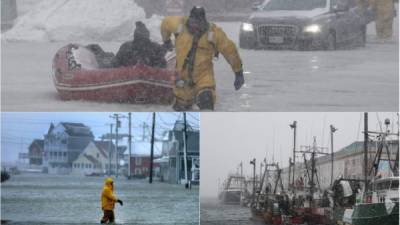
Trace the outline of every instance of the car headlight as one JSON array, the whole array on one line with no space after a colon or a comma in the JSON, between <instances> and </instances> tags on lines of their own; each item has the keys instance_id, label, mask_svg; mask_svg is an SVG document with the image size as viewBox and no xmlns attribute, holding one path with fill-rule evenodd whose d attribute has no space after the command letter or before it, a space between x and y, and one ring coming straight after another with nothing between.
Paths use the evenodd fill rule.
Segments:
<instances>
[{"instance_id":1,"label":"car headlight","mask_svg":"<svg viewBox=\"0 0 400 225\"><path fill-rule=\"evenodd\" d=\"M313 25L309 25L305 27L304 28L304 32L311 33L317 33L321 32L321 28L320 26L316 24L311 24Z\"/></svg>"},{"instance_id":2,"label":"car headlight","mask_svg":"<svg viewBox=\"0 0 400 225\"><path fill-rule=\"evenodd\" d=\"M249 23L243 23L242 26L242 30L245 31L250 32L254 31L254 27L253 24Z\"/></svg>"}]
</instances>

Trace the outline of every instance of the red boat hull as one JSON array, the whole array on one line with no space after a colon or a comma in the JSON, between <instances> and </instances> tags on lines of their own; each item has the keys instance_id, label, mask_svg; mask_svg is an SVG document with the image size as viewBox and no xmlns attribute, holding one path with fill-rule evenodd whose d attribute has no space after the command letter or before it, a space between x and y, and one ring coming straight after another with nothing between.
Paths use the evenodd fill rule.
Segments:
<instances>
[{"instance_id":1,"label":"red boat hull","mask_svg":"<svg viewBox=\"0 0 400 225\"><path fill-rule=\"evenodd\" d=\"M130 67L112 68L100 68L96 67L97 63L93 54L82 46L71 44L60 49L56 54L53 60L53 80L56 88L61 99L66 100L83 100L107 102L124 102L146 104L170 104L173 100L173 86L176 76L173 59L168 61L168 68L164 69L154 68L141 64ZM84 60L78 59L77 55L83 56Z\"/></svg>"}]
</instances>

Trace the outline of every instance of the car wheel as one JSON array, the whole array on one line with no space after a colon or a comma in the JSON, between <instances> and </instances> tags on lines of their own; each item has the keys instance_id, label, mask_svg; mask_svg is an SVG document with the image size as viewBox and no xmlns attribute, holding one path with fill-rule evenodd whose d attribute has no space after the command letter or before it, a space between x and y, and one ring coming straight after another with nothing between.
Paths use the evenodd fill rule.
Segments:
<instances>
[{"instance_id":1,"label":"car wheel","mask_svg":"<svg viewBox=\"0 0 400 225\"><path fill-rule=\"evenodd\" d=\"M332 30L328 35L326 44L325 49L331 51L336 50L336 37L334 32Z\"/></svg>"}]
</instances>

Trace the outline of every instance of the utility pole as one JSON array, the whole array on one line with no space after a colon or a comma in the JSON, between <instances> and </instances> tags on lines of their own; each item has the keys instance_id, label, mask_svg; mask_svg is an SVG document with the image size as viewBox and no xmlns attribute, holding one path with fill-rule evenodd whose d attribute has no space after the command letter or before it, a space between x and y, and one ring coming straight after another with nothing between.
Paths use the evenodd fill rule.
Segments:
<instances>
[{"instance_id":1,"label":"utility pole","mask_svg":"<svg viewBox=\"0 0 400 225\"><path fill-rule=\"evenodd\" d=\"M254 206L255 201L255 197L256 183L255 179L256 173L256 160L254 157L253 160L249 161L251 162L249 163L253 165L253 186L252 201L252 205L254 208L255 204Z\"/></svg>"},{"instance_id":2,"label":"utility pole","mask_svg":"<svg viewBox=\"0 0 400 225\"><path fill-rule=\"evenodd\" d=\"M185 183L185 187L188 188L188 182L187 165L187 136L188 138L187 131L187 125L186 112L183 113L184 121L184 128L183 141L184 147L183 145L184 161L184 167Z\"/></svg>"},{"instance_id":3,"label":"utility pole","mask_svg":"<svg viewBox=\"0 0 400 225\"><path fill-rule=\"evenodd\" d=\"M128 179L131 179L131 146L132 142L131 125L131 119L132 113L130 112L128 113L129 125L129 132L128 141L129 151L128 168Z\"/></svg>"},{"instance_id":4,"label":"utility pole","mask_svg":"<svg viewBox=\"0 0 400 225\"><path fill-rule=\"evenodd\" d=\"M292 161L292 159L293 158L289 157L289 161L288 174L288 189L287 187L288 191L289 191L291 188L293 188L294 191L294 188L295 187L291 187L290 181L291 179Z\"/></svg>"},{"instance_id":5,"label":"utility pole","mask_svg":"<svg viewBox=\"0 0 400 225\"><path fill-rule=\"evenodd\" d=\"M295 172L295 168L296 152L296 135L297 125L297 121L293 121L293 122L294 123L290 124L290 128L294 130L294 132L293 139L294 137L293 146L293 159L292 172L293 170L292 177L292 187L294 188ZM294 189L292 190L294 191Z\"/></svg>"},{"instance_id":6,"label":"utility pole","mask_svg":"<svg viewBox=\"0 0 400 225\"><path fill-rule=\"evenodd\" d=\"M365 185L364 196L366 192L367 194L368 188L368 151L368 113L366 112L364 112L364 183Z\"/></svg>"},{"instance_id":7,"label":"utility pole","mask_svg":"<svg viewBox=\"0 0 400 225\"><path fill-rule=\"evenodd\" d=\"M334 165L334 156L333 139L333 134L336 130L337 132L337 128L336 128L332 125L330 125L331 142L331 178L330 185L332 188L333 181Z\"/></svg>"},{"instance_id":8,"label":"utility pole","mask_svg":"<svg viewBox=\"0 0 400 225\"><path fill-rule=\"evenodd\" d=\"M111 122L110 126L110 130L109 145L109 176L111 176L111 166L112 150L112 135L113 125Z\"/></svg>"},{"instance_id":9,"label":"utility pole","mask_svg":"<svg viewBox=\"0 0 400 225\"><path fill-rule=\"evenodd\" d=\"M149 179L149 183L152 183L153 177L153 166L154 150L154 144L155 128L155 112L153 112L152 125L152 129L151 144L150 161L150 170Z\"/></svg>"},{"instance_id":10,"label":"utility pole","mask_svg":"<svg viewBox=\"0 0 400 225\"><path fill-rule=\"evenodd\" d=\"M115 143L116 147L116 176L118 179L119 167L119 160L118 143L119 137L118 133L119 129L121 126L120 115L116 113L109 118L115 119L116 123L115 129L116 135Z\"/></svg>"}]
</instances>

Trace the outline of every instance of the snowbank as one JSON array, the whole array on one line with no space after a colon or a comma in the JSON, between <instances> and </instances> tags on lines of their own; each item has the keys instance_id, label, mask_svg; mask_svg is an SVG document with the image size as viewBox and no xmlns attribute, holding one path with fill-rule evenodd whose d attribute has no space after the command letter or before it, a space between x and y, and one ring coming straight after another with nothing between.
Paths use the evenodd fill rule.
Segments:
<instances>
[{"instance_id":1,"label":"snowbank","mask_svg":"<svg viewBox=\"0 0 400 225\"><path fill-rule=\"evenodd\" d=\"M93 41L124 41L132 38L135 21L142 20L148 27L154 40L160 40L159 27L161 18L154 16L149 19L145 19L145 13L141 7L137 6L135 2L131 0L60 0L56 1L52 0L43 0L34 6L34 8L17 19L15 26L4 34L2 38L11 41L38 41L42 42L55 41L68 41L72 42Z\"/></svg>"}]
</instances>

